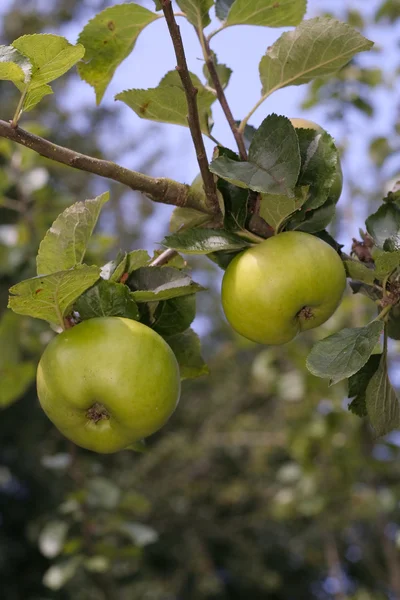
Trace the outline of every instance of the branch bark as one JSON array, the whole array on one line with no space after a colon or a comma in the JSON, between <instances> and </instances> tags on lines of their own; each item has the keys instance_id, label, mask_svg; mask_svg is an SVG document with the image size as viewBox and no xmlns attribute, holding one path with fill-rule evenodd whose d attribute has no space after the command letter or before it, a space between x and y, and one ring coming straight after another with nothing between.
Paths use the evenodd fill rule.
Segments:
<instances>
[{"instance_id":1,"label":"branch bark","mask_svg":"<svg viewBox=\"0 0 400 600\"><path fill-rule=\"evenodd\" d=\"M188 123L196 153L197 159L202 177L204 186L204 190L212 212L217 215L220 211L216 188L213 176L209 169L207 157L201 130L196 96L198 91L192 82L187 64L184 48L179 26L177 24L172 7L171 0L161 0L162 8L174 48L177 64L176 68L178 72L185 92L188 109Z\"/></svg>"},{"instance_id":2,"label":"branch bark","mask_svg":"<svg viewBox=\"0 0 400 600\"><path fill-rule=\"evenodd\" d=\"M203 50L205 61L216 92L218 100L224 113L236 142L240 156L243 161L247 160L247 153L242 132L240 132L236 124L219 78L215 63L213 54L208 41L203 34L202 30L196 30L198 34Z\"/></svg>"},{"instance_id":3,"label":"branch bark","mask_svg":"<svg viewBox=\"0 0 400 600\"><path fill-rule=\"evenodd\" d=\"M111 161L96 158L76 152L71 149L57 145L43 138L28 132L18 127L14 128L10 123L0 120L0 137L6 138L32 150L44 157L54 161L80 170L98 175L121 183L135 190L143 193L153 201L181 207L195 208L206 213L206 207L199 206L197 198L189 193L189 186L167 178L155 178L123 167Z\"/></svg>"}]
</instances>

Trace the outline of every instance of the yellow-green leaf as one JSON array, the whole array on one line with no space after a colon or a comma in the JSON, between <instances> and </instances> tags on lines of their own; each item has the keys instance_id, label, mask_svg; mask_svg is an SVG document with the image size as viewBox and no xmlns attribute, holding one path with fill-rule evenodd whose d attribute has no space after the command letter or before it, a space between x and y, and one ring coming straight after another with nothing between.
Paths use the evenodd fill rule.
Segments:
<instances>
[{"instance_id":1,"label":"yellow-green leaf","mask_svg":"<svg viewBox=\"0 0 400 600\"><path fill-rule=\"evenodd\" d=\"M306 11L307 0L236 0L233 4L229 12L226 22L228 26L241 24L277 27L296 25L300 23Z\"/></svg>"}]
</instances>

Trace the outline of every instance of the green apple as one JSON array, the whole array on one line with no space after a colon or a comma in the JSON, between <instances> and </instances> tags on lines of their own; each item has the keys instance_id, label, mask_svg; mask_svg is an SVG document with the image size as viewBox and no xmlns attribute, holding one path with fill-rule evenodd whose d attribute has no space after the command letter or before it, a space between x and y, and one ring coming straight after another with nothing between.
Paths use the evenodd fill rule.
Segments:
<instances>
[{"instance_id":1,"label":"green apple","mask_svg":"<svg viewBox=\"0 0 400 600\"><path fill-rule=\"evenodd\" d=\"M338 201L342 192L343 184L343 174L340 159L338 155L338 160L336 169L336 173L334 181L330 190L328 200L332 200L335 204ZM317 131L321 133L326 131L320 126L314 122L306 119L298 118L293 118L289 120L295 128L312 129Z\"/></svg>"},{"instance_id":2,"label":"green apple","mask_svg":"<svg viewBox=\"0 0 400 600\"><path fill-rule=\"evenodd\" d=\"M180 393L180 372L175 356L168 344L155 331L140 323L126 318L106 317L87 320L63 332L52 340L42 355L37 372L37 388L40 404L51 421L65 436L81 447L101 453L111 453L124 449L138 440L150 435L162 427L174 411L178 402Z\"/></svg>"},{"instance_id":3,"label":"green apple","mask_svg":"<svg viewBox=\"0 0 400 600\"><path fill-rule=\"evenodd\" d=\"M238 333L251 340L259 343L277 345L286 343L293 339L298 333L321 325L333 314L339 304L346 285L346 274L340 257L330 245L316 237L304 232L288 231L270 238L236 256L228 266L224 275L222 285L222 304L228 322Z\"/></svg>"}]
</instances>

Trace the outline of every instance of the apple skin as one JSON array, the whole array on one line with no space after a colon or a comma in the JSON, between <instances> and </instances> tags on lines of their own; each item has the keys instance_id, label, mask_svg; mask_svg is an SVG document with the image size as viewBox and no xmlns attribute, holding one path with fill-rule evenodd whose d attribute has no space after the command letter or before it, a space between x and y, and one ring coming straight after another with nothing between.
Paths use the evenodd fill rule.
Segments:
<instances>
[{"instance_id":1,"label":"apple skin","mask_svg":"<svg viewBox=\"0 0 400 600\"><path fill-rule=\"evenodd\" d=\"M340 303L346 284L346 275L341 259L332 247L320 239L305 232L287 231L270 238L236 256L228 266L224 275L222 285L222 304L228 322L241 335L255 342L271 345L278 345L286 343L293 339L299 332L314 328L322 324L333 314Z\"/></svg>"},{"instance_id":2,"label":"apple skin","mask_svg":"<svg viewBox=\"0 0 400 600\"><path fill-rule=\"evenodd\" d=\"M338 155L337 169L335 179L330 190L329 195L327 199L337 203L339 199L342 192L343 186L343 174L340 159ZM322 133L326 131L321 126L314 122L306 119L298 118L291 118L290 120L292 124L295 128L312 129Z\"/></svg>"},{"instance_id":3,"label":"apple skin","mask_svg":"<svg viewBox=\"0 0 400 600\"><path fill-rule=\"evenodd\" d=\"M114 317L88 319L55 337L46 348L39 363L37 373L37 390L40 403L44 411L57 428L69 439L79 446L100 453L112 453L124 449L136 441L152 434L164 425L176 408L180 394L180 376L178 364L171 348L155 331L144 325L130 319Z\"/></svg>"}]
</instances>

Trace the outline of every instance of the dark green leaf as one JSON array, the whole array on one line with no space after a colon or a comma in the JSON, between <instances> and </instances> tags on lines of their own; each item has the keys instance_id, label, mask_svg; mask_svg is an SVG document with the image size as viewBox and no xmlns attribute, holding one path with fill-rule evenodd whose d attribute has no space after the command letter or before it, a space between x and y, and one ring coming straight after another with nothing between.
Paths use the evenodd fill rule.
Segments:
<instances>
[{"instance_id":1,"label":"dark green leaf","mask_svg":"<svg viewBox=\"0 0 400 600\"><path fill-rule=\"evenodd\" d=\"M400 266L400 250L397 250L393 252L388 252L382 251L374 252L374 256L375 266L377 277L382 278L392 273L396 269Z\"/></svg>"},{"instance_id":2,"label":"dark green leaf","mask_svg":"<svg viewBox=\"0 0 400 600\"><path fill-rule=\"evenodd\" d=\"M188 329L184 332L173 336L166 337L165 339L173 351L177 359L180 369L181 377L183 380L197 377L208 374L208 369L201 355L200 341L198 336L192 329Z\"/></svg>"},{"instance_id":3,"label":"dark green leaf","mask_svg":"<svg viewBox=\"0 0 400 600\"><path fill-rule=\"evenodd\" d=\"M320 207L327 201L331 189L335 181L338 167L339 157L337 150L332 137L326 132L321 132L311 129L306 129L296 128L299 143L301 158L301 168L297 186L308 186L308 197L302 211L306 211Z\"/></svg>"},{"instance_id":4,"label":"dark green leaf","mask_svg":"<svg viewBox=\"0 0 400 600\"><path fill-rule=\"evenodd\" d=\"M349 378L348 383L348 398L354 398L352 402L348 405L349 410L358 416L363 417L367 416L367 411L365 399L366 399L366 391L371 378L378 368L382 354L372 354L365 365L356 373Z\"/></svg>"},{"instance_id":5,"label":"dark green leaf","mask_svg":"<svg viewBox=\"0 0 400 600\"><path fill-rule=\"evenodd\" d=\"M381 205L377 212L367 218L366 223L366 227L368 232L372 237L378 247L383 248L385 241L390 240L393 244L393 249L400 249L400 208L393 203L386 203Z\"/></svg>"},{"instance_id":6,"label":"dark green leaf","mask_svg":"<svg viewBox=\"0 0 400 600\"><path fill-rule=\"evenodd\" d=\"M209 215L200 211L190 208L175 208L171 215L170 224L169 230L173 233L177 232L183 228L187 229L191 229L207 223L212 217Z\"/></svg>"},{"instance_id":7,"label":"dark green leaf","mask_svg":"<svg viewBox=\"0 0 400 600\"><path fill-rule=\"evenodd\" d=\"M398 304L391 309L387 322L387 334L391 339L400 340L400 305Z\"/></svg>"},{"instance_id":8,"label":"dark green leaf","mask_svg":"<svg viewBox=\"0 0 400 600\"><path fill-rule=\"evenodd\" d=\"M221 268L225 270L236 255L240 253L242 250L237 251L230 251L232 252L222 251L208 254L206 257L216 264Z\"/></svg>"},{"instance_id":9,"label":"dark green leaf","mask_svg":"<svg viewBox=\"0 0 400 600\"><path fill-rule=\"evenodd\" d=\"M383 353L377 370L371 378L366 391L366 406L369 419L376 435L381 436L386 434L400 426L400 408L399 401L391 384L388 377L386 355Z\"/></svg>"},{"instance_id":10,"label":"dark green leaf","mask_svg":"<svg viewBox=\"0 0 400 600\"><path fill-rule=\"evenodd\" d=\"M142 267L132 272L126 283L132 291L133 298L138 302L151 302L169 299L196 293L204 289L200 285L193 282L189 276L180 270L172 267Z\"/></svg>"},{"instance_id":11,"label":"dark green leaf","mask_svg":"<svg viewBox=\"0 0 400 600\"><path fill-rule=\"evenodd\" d=\"M296 188L296 194L294 198L290 198L286 196L267 194L261 194L259 215L272 227L276 230L278 230L289 216L299 210L306 199L307 194L304 194L302 188Z\"/></svg>"},{"instance_id":12,"label":"dark green leaf","mask_svg":"<svg viewBox=\"0 0 400 600\"><path fill-rule=\"evenodd\" d=\"M379 340L381 334L383 330L383 323L379 321L375 321L363 327L357 328L346 328L338 333L334 334L315 344L307 359L307 367L311 373L319 377L330 379L331 384L336 383L343 379L350 377L360 370L367 361Z\"/></svg>"},{"instance_id":13,"label":"dark green leaf","mask_svg":"<svg viewBox=\"0 0 400 600\"><path fill-rule=\"evenodd\" d=\"M262 123L254 135L251 143L247 162L238 162L225 156L219 157L212 161L210 167L211 171L235 185L261 192L294 197L294 190L300 171L300 156L298 140L295 130L288 118L270 114Z\"/></svg>"},{"instance_id":14,"label":"dark green leaf","mask_svg":"<svg viewBox=\"0 0 400 600\"><path fill-rule=\"evenodd\" d=\"M129 318L137 321L140 315L135 301L126 285L110 281L100 280L92 287L82 294L74 306L74 310L78 312L82 320L85 320L97 317L115 316Z\"/></svg>"},{"instance_id":15,"label":"dark green leaf","mask_svg":"<svg viewBox=\"0 0 400 600\"><path fill-rule=\"evenodd\" d=\"M336 203L332 201L329 201L315 210L310 210L305 212L305 217L296 228L296 230L311 233L316 233L325 229L332 221L335 215L336 209Z\"/></svg>"},{"instance_id":16,"label":"dark green leaf","mask_svg":"<svg viewBox=\"0 0 400 600\"><path fill-rule=\"evenodd\" d=\"M153 0L154 2L156 11L158 11L162 10L162 7L161 0Z\"/></svg>"},{"instance_id":17,"label":"dark green leaf","mask_svg":"<svg viewBox=\"0 0 400 600\"><path fill-rule=\"evenodd\" d=\"M225 214L224 225L227 230L237 230L245 227L247 218L247 212L248 190L236 186L221 178L218 178L217 185L218 190L221 192L223 198L225 209ZM218 156L226 156L234 160L239 161L239 157L228 148L218 147Z\"/></svg>"},{"instance_id":18,"label":"dark green leaf","mask_svg":"<svg viewBox=\"0 0 400 600\"><path fill-rule=\"evenodd\" d=\"M121 63L132 51L140 33L146 26L157 18L156 14L135 3L126 3L109 7L96 15L84 28L80 34L78 40L86 49L84 61L79 64L78 71L81 77L95 89L97 105L99 104L113 76L116 69Z\"/></svg>"},{"instance_id":19,"label":"dark green leaf","mask_svg":"<svg viewBox=\"0 0 400 600\"><path fill-rule=\"evenodd\" d=\"M228 232L222 230L206 229L194 229L172 235L165 238L162 243L166 246L187 254L208 254L212 252L240 250L251 245L240 237Z\"/></svg>"},{"instance_id":20,"label":"dark green leaf","mask_svg":"<svg viewBox=\"0 0 400 600\"><path fill-rule=\"evenodd\" d=\"M169 336L181 333L186 330L190 326L196 315L196 294L174 298L159 303L154 315L154 322L151 327L162 336Z\"/></svg>"}]
</instances>

